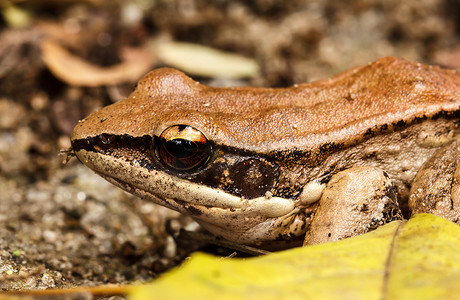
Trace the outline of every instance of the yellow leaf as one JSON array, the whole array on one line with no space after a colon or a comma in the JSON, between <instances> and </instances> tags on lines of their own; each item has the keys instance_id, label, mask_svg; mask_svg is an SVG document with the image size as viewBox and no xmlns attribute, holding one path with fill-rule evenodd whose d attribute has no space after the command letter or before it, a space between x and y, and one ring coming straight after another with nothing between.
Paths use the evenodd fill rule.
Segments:
<instances>
[{"instance_id":1,"label":"yellow leaf","mask_svg":"<svg viewBox=\"0 0 460 300\"><path fill-rule=\"evenodd\" d=\"M411 219L397 234L393 249L393 254L389 261L388 271L389 277L387 290L388 294L387 299L460 299L460 226L435 216L426 214L420 214Z\"/></svg>"},{"instance_id":2,"label":"yellow leaf","mask_svg":"<svg viewBox=\"0 0 460 300\"><path fill-rule=\"evenodd\" d=\"M260 257L245 259L223 259L197 253L185 265L165 275L151 284L132 288L129 298L134 300L155 299L351 299L448 299L460 295L460 227L448 221L432 215L421 214L405 223L393 222L367 234L337 242L289 250Z\"/></svg>"}]
</instances>

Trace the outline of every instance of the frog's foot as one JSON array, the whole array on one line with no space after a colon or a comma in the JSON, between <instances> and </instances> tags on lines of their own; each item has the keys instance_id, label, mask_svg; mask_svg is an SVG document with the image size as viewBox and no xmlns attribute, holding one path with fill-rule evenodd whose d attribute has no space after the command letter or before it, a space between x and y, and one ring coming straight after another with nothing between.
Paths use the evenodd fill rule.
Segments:
<instances>
[{"instance_id":1,"label":"frog's foot","mask_svg":"<svg viewBox=\"0 0 460 300\"><path fill-rule=\"evenodd\" d=\"M372 167L354 167L347 170L339 172L332 177L327 186L320 200L318 209L313 219L305 238L304 245L309 245L340 240L349 237L365 233L393 220L402 219L402 215L397 202L396 194L397 190L386 173L379 169Z\"/></svg>"},{"instance_id":2,"label":"frog's foot","mask_svg":"<svg viewBox=\"0 0 460 300\"><path fill-rule=\"evenodd\" d=\"M460 139L437 151L423 166L417 174L412 185L409 200L409 206L413 214L422 213L431 213L460 224Z\"/></svg>"}]
</instances>

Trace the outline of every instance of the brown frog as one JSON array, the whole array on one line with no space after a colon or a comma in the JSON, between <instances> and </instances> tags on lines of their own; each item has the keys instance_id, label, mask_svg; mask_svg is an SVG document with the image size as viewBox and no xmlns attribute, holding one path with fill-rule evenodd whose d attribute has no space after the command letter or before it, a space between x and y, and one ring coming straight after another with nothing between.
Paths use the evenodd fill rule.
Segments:
<instances>
[{"instance_id":1,"label":"brown frog","mask_svg":"<svg viewBox=\"0 0 460 300\"><path fill-rule=\"evenodd\" d=\"M135 91L126 99L92 114L76 126L71 137L73 151L81 162L112 183L138 196L191 216L209 231L234 243L258 245L274 243L283 247L302 240L309 244L338 240L366 232L388 222L422 212L433 213L459 223L460 213L460 76L458 72L390 57L385 57L367 65L354 68L328 79L286 88L256 88L252 87L212 88L196 82L177 70L165 68L154 70L141 79Z\"/></svg>"}]
</instances>

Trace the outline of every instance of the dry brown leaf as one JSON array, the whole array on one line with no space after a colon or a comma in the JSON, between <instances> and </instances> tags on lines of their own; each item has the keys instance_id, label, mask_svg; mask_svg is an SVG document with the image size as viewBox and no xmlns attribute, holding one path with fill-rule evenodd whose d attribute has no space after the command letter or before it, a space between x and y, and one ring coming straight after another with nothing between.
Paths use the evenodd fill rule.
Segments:
<instances>
[{"instance_id":1,"label":"dry brown leaf","mask_svg":"<svg viewBox=\"0 0 460 300\"><path fill-rule=\"evenodd\" d=\"M46 40L41 43L42 58L46 65L56 77L70 85L75 86L82 86L93 87L107 85L115 85L130 82L135 82L143 75L149 71L154 62L154 57L142 48L137 49L129 48L124 49L124 55L125 60L119 64L107 67L103 67L89 63L83 59L72 54L55 42L51 40Z\"/></svg>"}]
</instances>

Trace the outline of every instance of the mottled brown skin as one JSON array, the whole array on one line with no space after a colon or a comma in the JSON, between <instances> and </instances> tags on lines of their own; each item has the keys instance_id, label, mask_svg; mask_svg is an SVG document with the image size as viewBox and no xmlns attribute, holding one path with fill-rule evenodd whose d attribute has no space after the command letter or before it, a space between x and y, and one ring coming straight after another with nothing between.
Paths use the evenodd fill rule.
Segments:
<instances>
[{"instance_id":1,"label":"mottled brown skin","mask_svg":"<svg viewBox=\"0 0 460 300\"><path fill-rule=\"evenodd\" d=\"M273 240L286 241L307 235L311 240L307 244L336 240L368 231L389 221L401 218L400 208L407 217L420 206L427 204L422 192L414 191L408 202L412 182L421 168L424 174L429 174L438 161L424 163L447 146L452 149L440 159L446 167L438 172L447 172L446 178L457 178L445 181L441 190L432 175L418 175L416 180L429 189L431 207L440 200L453 202L448 208L427 210L457 222L460 211L460 189L457 184L460 151L458 147L460 108L460 73L386 56L368 65L351 69L329 79L287 88L213 88L197 83L182 73L172 69L158 69L147 74L128 98L92 114L76 126L72 134L73 150L80 160L109 181L137 195L191 216L212 232L236 243L265 244ZM187 124L202 132L213 145L213 156L204 166L191 173L165 169L152 151L152 143L165 129L178 124ZM452 190L452 196L440 195L446 190ZM361 196L350 199L355 193Z\"/></svg>"}]
</instances>

